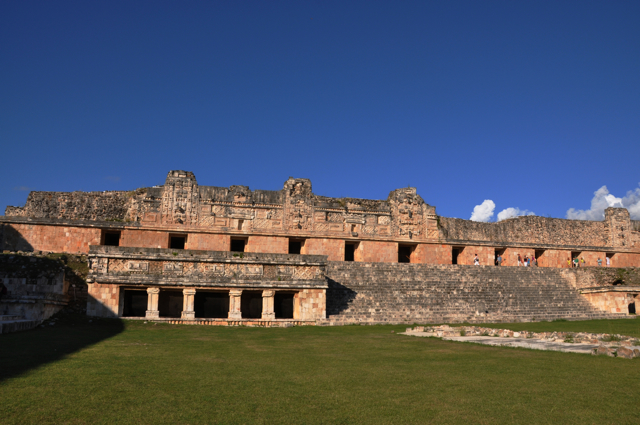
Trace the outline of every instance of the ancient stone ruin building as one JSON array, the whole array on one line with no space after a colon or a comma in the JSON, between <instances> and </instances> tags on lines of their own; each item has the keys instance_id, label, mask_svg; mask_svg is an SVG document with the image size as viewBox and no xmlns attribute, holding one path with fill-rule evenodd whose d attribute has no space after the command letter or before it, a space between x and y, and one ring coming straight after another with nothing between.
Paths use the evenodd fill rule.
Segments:
<instances>
[{"instance_id":1,"label":"ancient stone ruin building","mask_svg":"<svg viewBox=\"0 0 640 425\"><path fill-rule=\"evenodd\" d=\"M245 322L265 324L283 323L523 320L550 318L602 317L614 313L628 313L638 290L635 286L613 287L610 279L597 275L598 258L604 265L608 257L612 269L640 266L640 223L631 220L626 208L607 208L604 222L584 221L525 216L488 224L438 216L435 207L427 204L412 187L393 190L386 200L332 198L313 194L310 180L289 178L279 191L251 190L247 186L216 187L199 185L191 171L170 171L164 185L127 192L30 192L25 207L8 207L1 220L0 247L4 250L85 253L90 259L88 314L95 315L231 324ZM517 267L517 255L537 258L538 268ZM584 258L583 271L570 268L569 259ZM498 253L503 259L502 268L494 265ZM472 265L476 253L480 259L480 268Z\"/></svg>"}]
</instances>

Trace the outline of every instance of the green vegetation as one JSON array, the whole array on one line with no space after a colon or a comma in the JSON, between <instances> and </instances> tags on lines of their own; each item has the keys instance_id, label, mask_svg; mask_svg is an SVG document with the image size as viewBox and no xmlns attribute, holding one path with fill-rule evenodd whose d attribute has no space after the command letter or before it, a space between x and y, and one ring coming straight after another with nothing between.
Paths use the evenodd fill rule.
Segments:
<instances>
[{"instance_id":1,"label":"green vegetation","mask_svg":"<svg viewBox=\"0 0 640 425\"><path fill-rule=\"evenodd\" d=\"M622 338L616 335L608 335L600 339L601 341L606 342L617 342L622 340Z\"/></svg>"},{"instance_id":2,"label":"green vegetation","mask_svg":"<svg viewBox=\"0 0 640 425\"><path fill-rule=\"evenodd\" d=\"M639 423L640 413L637 397L640 377L640 361L564 353L467 344L398 335L407 326L300 327L276 329L165 325L139 321L93 320L78 316L60 319L56 325L25 332L0 336L0 416L2 424L167 423L284 423L288 424L409 423ZM495 324L490 326L514 329L600 332L640 335L637 320L612 320L608 321Z\"/></svg>"}]
</instances>

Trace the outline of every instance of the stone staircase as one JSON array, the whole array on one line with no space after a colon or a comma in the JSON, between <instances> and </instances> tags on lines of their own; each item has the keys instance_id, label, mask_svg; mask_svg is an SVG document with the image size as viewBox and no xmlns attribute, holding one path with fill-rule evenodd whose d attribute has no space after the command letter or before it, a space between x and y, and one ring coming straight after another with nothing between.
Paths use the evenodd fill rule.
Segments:
<instances>
[{"instance_id":1,"label":"stone staircase","mask_svg":"<svg viewBox=\"0 0 640 425\"><path fill-rule=\"evenodd\" d=\"M26 320L23 316L17 315L0 315L0 334L2 334L27 330L33 329L39 325L41 321L37 320Z\"/></svg>"},{"instance_id":2,"label":"stone staircase","mask_svg":"<svg viewBox=\"0 0 640 425\"><path fill-rule=\"evenodd\" d=\"M624 314L614 314L596 309L571 284L571 279L576 279L568 269L508 267L382 263L331 262L327 266L329 285L327 292L327 323L339 324L352 323L406 323L513 322L564 319L573 320L629 317Z\"/></svg>"}]
</instances>

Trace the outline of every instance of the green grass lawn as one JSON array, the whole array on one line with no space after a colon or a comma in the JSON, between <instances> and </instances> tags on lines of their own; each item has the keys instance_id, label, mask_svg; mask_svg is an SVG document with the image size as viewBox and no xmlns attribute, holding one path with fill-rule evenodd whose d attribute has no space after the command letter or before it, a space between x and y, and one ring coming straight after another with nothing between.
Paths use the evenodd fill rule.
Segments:
<instances>
[{"instance_id":1,"label":"green grass lawn","mask_svg":"<svg viewBox=\"0 0 640 425\"><path fill-rule=\"evenodd\" d=\"M470 424L521 423L640 424L640 361L575 354L484 346L397 335L407 326L302 327L275 329L164 325L131 321L102 320L91 323L84 321L65 322L43 329L0 336L0 424L58 423L171 423L293 423L297 424L386 423L461 423ZM495 326L532 330L602 331L639 336L640 319L607 321L504 324Z\"/></svg>"}]
</instances>

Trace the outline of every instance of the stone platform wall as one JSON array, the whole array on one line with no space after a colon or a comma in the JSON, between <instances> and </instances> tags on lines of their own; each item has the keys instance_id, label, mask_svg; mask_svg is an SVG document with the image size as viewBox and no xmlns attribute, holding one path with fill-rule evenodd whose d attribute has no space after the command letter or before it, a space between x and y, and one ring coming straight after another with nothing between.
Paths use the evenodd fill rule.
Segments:
<instances>
[{"instance_id":1,"label":"stone platform wall","mask_svg":"<svg viewBox=\"0 0 640 425\"><path fill-rule=\"evenodd\" d=\"M609 317L619 317L603 311L591 304L586 297L580 295L576 279L576 269L562 269L510 267L361 263L330 262L327 267L329 286L327 293L327 321L341 323L397 323L482 322L523 321L565 319L585 319ZM583 275L588 272L580 270Z\"/></svg>"},{"instance_id":2,"label":"stone platform wall","mask_svg":"<svg viewBox=\"0 0 640 425\"><path fill-rule=\"evenodd\" d=\"M69 300L68 295L70 280L65 279L65 265L61 262L46 258L24 256L15 254L0 254L0 281L8 292L0 298L0 315L6 315L20 317L24 320L39 322L48 318L66 306Z\"/></svg>"}]
</instances>

